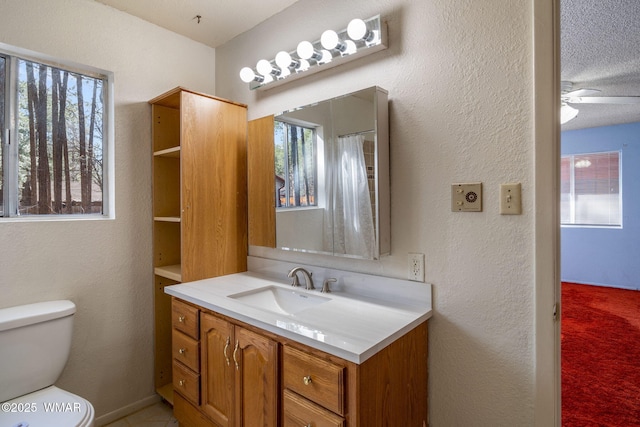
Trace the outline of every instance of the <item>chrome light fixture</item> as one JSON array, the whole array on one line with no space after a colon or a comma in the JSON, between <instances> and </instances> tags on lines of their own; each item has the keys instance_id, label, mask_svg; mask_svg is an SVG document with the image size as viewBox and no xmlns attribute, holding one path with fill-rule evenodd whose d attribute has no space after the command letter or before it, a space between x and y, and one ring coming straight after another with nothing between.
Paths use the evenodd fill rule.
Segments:
<instances>
[{"instance_id":1,"label":"chrome light fixture","mask_svg":"<svg viewBox=\"0 0 640 427\"><path fill-rule=\"evenodd\" d=\"M328 30L323 32L319 40L313 42L301 41L293 51L280 51L273 60L262 59L257 63L255 69L246 66L240 70L240 77L242 81L249 84L250 89L257 89L261 90L276 86L286 81L291 81L297 78L330 68L387 48L387 38L386 23L382 22L379 15L365 20L355 18L349 22L347 29L339 31Z\"/></svg>"}]
</instances>

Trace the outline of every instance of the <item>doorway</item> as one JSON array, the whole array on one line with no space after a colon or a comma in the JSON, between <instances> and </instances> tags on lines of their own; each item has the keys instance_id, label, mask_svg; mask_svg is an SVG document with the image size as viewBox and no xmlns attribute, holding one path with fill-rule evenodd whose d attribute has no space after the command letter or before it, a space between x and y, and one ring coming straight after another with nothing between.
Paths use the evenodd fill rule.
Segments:
<instances>
[{"instance_id":1,"label":"doorway","mask_svg":"<svg viewBox=\"0 0 640 427\"><path fill-rule=\"evenodd\" d=\"M606 334L602 326L624 316L625 306L636 294L618 297L619 292L605 289L610 287L637 289L640 270L636 261L640 256L634 222L640 221L636 213L634 195L640 195L637 185L630 186L636 179L623 175L631 170L636 156L640 159L640 139L636 136L640 131L640 56L634 44L640 42L640 3L633 1L560 0L561 67L560 78L564 90L580 90L579 96L612 97L597 103L567 102L570 107L579 111L576 117L562 125L560 140L563 156L576 155L568 163L572 166L561 174L576 173L590 179L590 185L602 180L602 176L596 173L590 155L610 153L621 158L604 162L619 175L605 184L604 189L617 189L619 216L607 224L600 219L579 219L576 225L564 226L560 233L560 279L565 282L578 282L587 287L566 285L562 297L563 317L566 308L572 311L571 317L562 318L563 333L571 334L572 342L588 329L600 327L600 331L574 349L563 339L558 362L567 368L570 364L585 365L583 371L566 369L562 391L562 402L564 427L589 424L606 426L621 425L640 425L640 408L631 406L631 418L625 418L624 402L616 401L616 389L629 389L635 385L623 386L631 374L610 372L612 379L599 385L609 367L626 364L617 360L617 356L633 355L633 347L625 348L624 339L640 333L640 328L632 327L619 337L613 336L634 321L632 317ZM586 403L585 395L594 396L607 394L607 399L594 399L594 408L566 406L568 402ZM582 198L591 197L593 206L581 206L587 214L595 206L603 206L602 200L612 194L598 195L592 192ZM599 348L581 364L575 361L587 353L587 348ZM561 221L575 220L575 208L570 216L565 205ZM578 317L578 311L586 319L601 319L592 325ZM584 417L587 411L594 411L588 416L593 419L576 421L576 417ZM582 397L576 392L582 385L586 388ZM606 301L616 302L617 306L604 306ZM598 375L588 380L592 371L598 371ZM601 355L603 363L597 367L596 361ZM586 292L595 296L584 299ZM560 95L564 102L570 97ZM566 416L572 411L577 415Z\"/></svg>"}]
</instances>

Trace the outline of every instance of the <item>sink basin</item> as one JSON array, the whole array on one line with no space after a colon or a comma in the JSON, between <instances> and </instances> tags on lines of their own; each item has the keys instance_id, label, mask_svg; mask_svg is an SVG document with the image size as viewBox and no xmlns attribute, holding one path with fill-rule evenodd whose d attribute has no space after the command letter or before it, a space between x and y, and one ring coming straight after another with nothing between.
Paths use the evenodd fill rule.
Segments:
<instances>
[{"instance_id":1,"label":"sink basin","mask_svg":"<svg viewBox=\"0 0 640 427\"><path fill-rule=\"evenodd\" d=\"M296 291L297 290L283 288L275 286L268 286L253 290L230 295L228 297L254 307L276 313L289 315L297 313L312 307L331 300L325 297Z\"/></svg>"}]
</instances>

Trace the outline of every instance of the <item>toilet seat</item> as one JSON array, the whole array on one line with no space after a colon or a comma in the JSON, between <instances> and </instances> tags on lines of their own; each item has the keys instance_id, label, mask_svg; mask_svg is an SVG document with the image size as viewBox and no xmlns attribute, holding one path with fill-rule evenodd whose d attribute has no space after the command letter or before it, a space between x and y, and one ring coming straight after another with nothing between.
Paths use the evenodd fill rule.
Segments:
<instances>
[{"instance_id":1,"label":"toilet seat","mask_svg":"<svg viewBox=\"0 0 640 427\"><path fill-rule=\"evenodd\" d=\"M94 427L94 409L90 402L78 396L54 386L50 386L35 392L24 395L4 403L0 412L0 425L11 427Z\"/></svg>"}]
</instances>

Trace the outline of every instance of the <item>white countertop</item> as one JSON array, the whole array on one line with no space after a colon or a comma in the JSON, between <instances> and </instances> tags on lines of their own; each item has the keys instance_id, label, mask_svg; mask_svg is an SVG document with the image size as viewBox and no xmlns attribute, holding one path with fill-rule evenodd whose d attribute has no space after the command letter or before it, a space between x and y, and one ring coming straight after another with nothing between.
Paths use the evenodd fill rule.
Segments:
<instances>
[{"instance_id":1,"label":"white countertop","mask_svg":"<svg viewBox=\"0 0 640 427\"><path fill-rule=\"evenodd\" d=\"M431 317L431 285L428 284L308 266L303 266L313 272L316 290L308 291L304 289L304 279L300 276L302 286L295 288L290 286L291 280L285 277L291 265L282 262L278 267L280 277L276 277L267 270L246 272L165 287L166 293L210 310L359 364L363 362L401 336ZM250 305L228 296L269 286L273 286L300 293L323 297L330 300L294 314L280 314ZM337 282L332 284L332 293L320 293L324 278L336 278Z\"/></svg>"}]
</instances>

